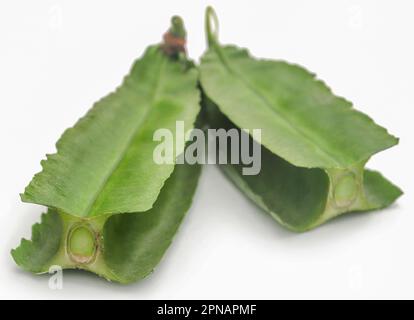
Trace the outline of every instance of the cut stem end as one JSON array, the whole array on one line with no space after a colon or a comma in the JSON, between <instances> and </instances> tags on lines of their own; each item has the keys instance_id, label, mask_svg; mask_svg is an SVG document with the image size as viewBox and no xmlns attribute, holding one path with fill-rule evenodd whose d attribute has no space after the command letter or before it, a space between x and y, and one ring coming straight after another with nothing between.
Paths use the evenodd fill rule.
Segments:
<instances>
[{"instance_id":1,"label":"cut stem end","mask_svg":"<svg viewBox=\"0 0 414 320\"><path fill-rule=\"evenodd\" d=\"M187 35L182 18L178 16L173 16L171 19L171 26L169 30L164 34L163 39L162 49L168 56L173 57L177 57L181 53L186 54L186 37Z\"/></svg>"},{"instance_id":2,"label":"cut stem end","mask_svg":"<svg viewBox=\"0 0 414 320\"><path fill-rule=\"evenodd\" d=\"M349 207L355 201L359 191L359 185L356 177L354 173L350 172L345 174L338 178L334 187L333 192L333 197L336 206L340 208Z\"/></svg>"},{"instance_id":3,"label":"cut stem end","mask_svg":"<svg viewBox=\"0 0 414 320\"><path fill-rule=\"evenodd\" d=\"M79 225L75 225L69 233L67 241L67 249L69 257L76 263L81 264L87 264L91 263L95 259L98 247L98 243L96 233L89 224L81 224Z\"/></svg>"}]
</instances>

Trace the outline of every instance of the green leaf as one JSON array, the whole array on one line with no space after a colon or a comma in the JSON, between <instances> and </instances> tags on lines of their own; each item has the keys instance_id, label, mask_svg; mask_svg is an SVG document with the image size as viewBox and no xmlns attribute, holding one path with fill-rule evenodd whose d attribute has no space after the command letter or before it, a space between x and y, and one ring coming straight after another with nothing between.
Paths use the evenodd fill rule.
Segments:
<instances>
[{"instance_id":1,"label":"green leaf","mask_svg":"<svg viewBox=\"0 0 414 320\"><path fill-rule=\"evenodd\" d=\"M302 231L312 228L344 212L368 210L387 206L401 194L400 190L382 178L364 170L365 164L373 154L397 144L398 140L364 114L354 109L349 101L334 95L328 87L313 74L301 67L282 61L255 59L245 49L220 45L217 38L218 21L212 8L206 10L206 26L209 48L202 58L200 68L200 80L210 111L210 125L215 128L230 127L248 130L261 129L262 159L262 170L258 176L242 176L239 165L227 165L223 166L229 177L251 198L282 224L293 230ZM214 21L216 30L212 30Z\"/></svg>"},{"instance_id":2,"label":"green leaf","mask_svg":"<svg viewBox=\"0 0 414 320\"><path fill-rule=\"evenodd\" d=\"M18 265L27 271L35 273L39 273L44 272L44 267L55 255L58 251L60 246L60 241L63 229L63 226L60 218L57 212L50 208L47 213L42 215L40 224L38 223L32 226L32 242L22 238L19 248L13 249L11 253L17 265Z\"/></svg>"},{"instance_id":3,"label":"green leaf","mask_svg":"<svg viewBox=\"0 0 414 320\"><path fill-rule=\"evenodd\" d=\"M48 206L49 210L40 223L33 227L32 241L23 240L18 248L12 251L12 255L18 265L27 270L37 273L48 272L50 267L55 265L65 268L78 268L93 272L110 280L127 283L143 278L156 266L167 249L192 201L200 171L200 166L165 164L157 164L154 158L154 151L159 143L155 139L154 134L158 129L169 130L173 135L193 129L199 112L198 72L185 55L185 31L181 18L173 16L171 28L164 37L164 43L149 47L141 59L136 61L130 73L116 91L101 100L72 128L66 131L57 144L57 153L49 156L42 163L43 170L34 177L22 196L22 200ZM185 149L185 142L176 139L172 155L181 155ZM177 125L177 121L183 122L184 128Z\"/></svg>"},{"instance_id":4,"label":"green leaf","mask_svg":"<svg viewBox=\"0 0 414 320\"><path fill-rule=\"evenodd\" d=\"M387 180L377 172L367 170L363 171L363 186L354 190L351 184L351 191L356 192L352 203L341 207L337 205L337 199L334 199L334 183L335 176L322 169L316 168L309 169L295 166L270 151L266 147L261 147L261 169L258 175L243 175L244 164L223 164L219 166L226 175L247 197L268 213L282 225L293 231L300 232L307 231L344 212L373 210L383 208L394 202L402 193L400 189ZM208 120L211 128L240 129L221 113L211 101L204 99L204 105L208 112ZM231 150L230 146L225 146L218 144L217 147L227 151L229 159ZM250 138L250 144L254 139Z\"/></svg>"},{"instance_id":5,"label":"green leaf","mask_svg":"<svg viewBox=\"0 0 414 320\"><path fill-rule=\"evenodd\" d=\"M199 110L199 94L197 88L197 72L195 68L187 68L188 62L184 59L173 59L168 56L157 46L151 46L135 64L121 86L113 93L96 103L90 112L72 128L66 131L57 144L57 153L49 156L42 163L43 171L37 174L22 195L22 200L55 208L68 214L79 217L93 217L101 215L146 211L152 207L165 181L173 171L174 165L158 165L153 160L152 153L158 142L153 140L153 133L160 128L168 129L175 133L177 120L184 121L186 131L192 128ZM184 146L175 146L174 152L179 155L183 150Z\"/></svg>"},{"instance_id":6,"label":"green leaf","mask_svg":"<svg viewBox=\"0 0 414 320\"><path fill-rule=\"evenodd\" d=\"M398 140L387 133L385 129L377 125L367 116L353 109L351 103L332 94L329 88L320 81L316 80L314 75L298 66L279 61L257 60L248 55L247 51L231 46L220 47L214 46L206 52L201 61L200 74L202 87L208 97L219 106L221 111L242 129L260 128L262 132L262 144L271 151L294 165L309 168L317 167L326 168L349 167L366 160L375 153L397 144Z\"/></svg>"},{"instance_id":7,"label":"green leaf","mask_svg":"<svg viewBox=\"0 0 414 320\"><path fill-rule=\"evenodd\" d=\"M166 182L152 209L146 212L115 215L102 222L97 218L88 220L84 226L88 225L95 232L98 250L89 262L82 263L74 260L68 249L71 230L82 222L68 215L57 213L53 210L42 216L42 222L33 226L32 241L23 239L20 246L12 251L12 255L17 264L26 270L37 273L46 273L51 266L57 265L65 269L78 268L93 272L109 280L124 283L129 283L143 278L149 274L160 261L170 244L191 204L201 170L201 165L177 165L173 173ZM80 245L81 251L87 251L86 247ZM103 227L99 225L103 223Z\"/></svg>"},{"instance_id":8,"label":"green leaf","mask_svg":"<svg viewBox=\"0 0 414 320\"><path fill-rule=\"evenodd\" d=\"M392 203L399 197L404 193L396 186L383 177L381 173L376 171L366 170L364 172L364 184L365 194L367 198L369 205L368 209L384 208L388 206Z\"/></svg>"},{"instance_id":9,"label":"green leaf","mask_svg":"<svg viewBox=\"0 0 414 320\"><path fill-rule=\"evenodd\" d=\"M110 218L104 228L104 243L105 251L104 258L109 268L117 275L121 282L130 282L143 278L149 274L161 259L164 253L170 245L173 237L178 229L186 211L189 209L201 169L200 165L177 165L175 171L167 182L159 197L151 210L145 213L117 215Z\"/></svg>"}]
</instances>

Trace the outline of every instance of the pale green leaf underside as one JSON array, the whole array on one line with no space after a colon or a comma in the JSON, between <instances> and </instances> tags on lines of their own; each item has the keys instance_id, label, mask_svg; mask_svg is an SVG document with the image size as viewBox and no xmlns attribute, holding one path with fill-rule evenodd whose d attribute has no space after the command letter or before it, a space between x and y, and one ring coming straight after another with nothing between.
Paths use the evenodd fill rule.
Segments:
<instances>
[{"instance_id":1,"label":"pale green leaf underside","mask_svg":"<svg viewBox=\"0 0 414 320\"><path fill-rule=\"evenodd\" d=\"M191 129L199 111L199 94L197 88L197 71L193 68L187 70L185 61L173 60L167 57L158 46L151 46L145 53L141 59L137 60L128 76L116 91L101 100L72 128L66 131L57 144L57 153L49 156L42 163L43 171L37 174L22 195L22 201L35 203L58 209L71 215L82 217L92 217L100 215L146 211L152 207L165 181L172 173L174 165L157 165L153 160L153 151L158 142L153 141L153 133L160 128L166 128L175 133L176 121L184 121L186 131ZM183 146L176 149L177 154L183 151Z\"/></svg>"},{"instance_id":2,"label":"pale green leaf underside","mask_svg":"<svg viewBox=\"0 0 414 320\"><path fill-rule=\"evenodd\" d=\"M351 103L332 94L331 90L322 82L315 79L315 75L301 67L281 61L259 60L252 58L247 51L233 46L222 47L214 43L201 60L200 73L202 87L206 94L220 109L226 116L240 128L247 129L262 129L262 144L271 151L296 166L311 168L348 168L368 159L374 154L395 145L398 141L394 136L389 135L385 129L377 125L366 115L353 109Z\"/></svg>"},{"instance_id":3,"label":"pale green leaf underside","mask_svg":"<svg viewBox=\"0 0 414 320\"><path fill-rule=\"evenodd\" d=\"M101 248L97 258L93 263L86 265L77 264L70 260L67 251L67 235L72 223L78 223L77 219L69 219L69 215L61 215L51 208L47 214L42 216L42 222L33 226L32 241L23 239L19 247L11 251L12 255L17 264L27 271L38 273L48 272L49 268L54 265L58 265L64 268L79 268L93 272L109 280L124 283L129 283L141 279L150 274L159 262L170 245L183 219L191 204L196 188L201 169L200 165L177 165L162 189L152 209L143 213L131 213L115 215L107 219L103 227Z\"/></svg>"}]
</instances>

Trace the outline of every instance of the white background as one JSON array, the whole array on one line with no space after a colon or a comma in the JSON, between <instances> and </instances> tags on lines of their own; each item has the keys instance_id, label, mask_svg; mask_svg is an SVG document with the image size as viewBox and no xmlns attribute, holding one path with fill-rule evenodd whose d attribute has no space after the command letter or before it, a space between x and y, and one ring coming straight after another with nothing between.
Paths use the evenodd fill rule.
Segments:
<instances>
[{"instance_id":1,"label":"white background","mask_svg":"<svg viewBox=\"0 0 414 320\"><path fill-rule=\"evenodd\" d=\"M414 263L413 148L414 1L282 1L178 1L124 1L2 0L0 4L0 234L0 298L123 298L146 299L253 298L262 299L295 298L414 298ZM139 57L147 45L158 42L168 27L170 15L180 14L185 20L189 35L189 54L197 60L205 49L204 24L204 9L207 4L214 5L221 22L220 38L223 43L234 43L248 48L258 57L280 58L301 64L315 72L333 88L334 92L353 101L357 108L367 113L401 139L400 145L374 157L368 165L382 172L405 191L405 195L388 210L344 216L308 233L296 234L286 231L247 200L212 166L205 167L193 206L173 244L153 274L141 282L127 286L111 284L91 274L79 271L64 272L63 290L54 291L48 288L49 275L35 276L17 269L8 252L18 244L22 236L30 237L31 225L38 220L43 209L39 206L20 203L19 195L35 173L40 170L40 161L46 153L54 153L54 144L64 129L72 125L88 110L92 103L118 86L135 58Z\"/></svg>"}]
</instances>

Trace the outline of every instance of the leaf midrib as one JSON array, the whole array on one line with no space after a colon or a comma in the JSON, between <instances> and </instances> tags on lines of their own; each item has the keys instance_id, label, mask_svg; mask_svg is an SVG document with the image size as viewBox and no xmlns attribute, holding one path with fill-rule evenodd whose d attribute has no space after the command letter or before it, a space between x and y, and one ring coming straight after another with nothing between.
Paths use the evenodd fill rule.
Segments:
<instances>
[{"instance_id":1,"label":"leaf midrib","mask_svg":"<svg viewBox=\"0 0 414 320\"><path fill-rule=\"evenodd\" d=\"M115 172L125 157L132 142L140 130L142 125L148 117L151 111L151 107L153 106L154 102L158 100L158 98L162 80L163 70L165 66L166 60L164 57L159 65L157 76L157 80L150 100L148 104L148 107L143 116L141 120L137 125L136 129L134 130L129 138L125 148L121 153L120 157L115 162L104 179L102 183L94 195L90 203L84 212L84 216L88 217L95 205L100 195Z\"/></svg>"},{"instance_id":2,"label":"leaf midrib","mask_svg":"<svg viewBox=\"0 0 414 320\"><path fill-rule=\"evenodd\" d=\"M219 60L222 62L226 69L232 76L236 76L236 80L240 80L240 82L246 86L252 93L262 101L270 111L274 113L285 122L290 130L300 136L310 145L312 149L316 151L326 159L330 162L335 164L336 167L344 167L344 164L338 161L336 156L327 150L323 148L318 144L314 143L315 139L313 139L311 135L300 129L300 127L294 125L284 114L279 111L274 109L273 105L263 93L258 89L247 79L245 77L243 73L237 70L232 66L227 58L224 53L224 50L221 50L221 55L217 53L219 49L215 48L216 52L219 56Z\"/></svg>"}]
</instances>

